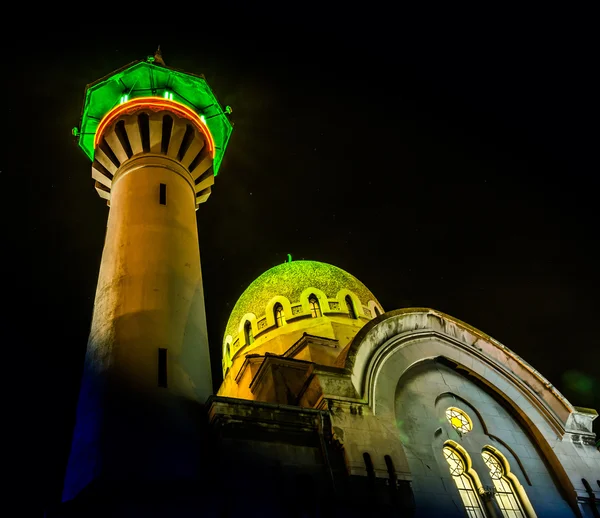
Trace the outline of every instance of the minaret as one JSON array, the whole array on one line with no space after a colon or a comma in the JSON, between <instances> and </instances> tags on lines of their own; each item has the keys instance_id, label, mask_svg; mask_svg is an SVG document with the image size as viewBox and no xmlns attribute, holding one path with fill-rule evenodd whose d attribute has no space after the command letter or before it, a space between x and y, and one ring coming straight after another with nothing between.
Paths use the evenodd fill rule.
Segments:
<instances>
[{"instance_id":1,"label":"minaret","mask_svg":"<svg viewBox=\"0 0 600 518\"><path fill-rule=\"evenodd\" d=\"M92 161L92 174L97 192L110 206L74 432L63 496L64 501L113 490L123 485L141 487L163 481L194 481L203 465L199 462L201 406L212 393L212 385L196 217L196 210L209 196L232 129L230 121L203 77L167 68L158 50L155 56L132 63L87 86L80 128L73 129L80 146Z\"/></svg>"}]
</instances>

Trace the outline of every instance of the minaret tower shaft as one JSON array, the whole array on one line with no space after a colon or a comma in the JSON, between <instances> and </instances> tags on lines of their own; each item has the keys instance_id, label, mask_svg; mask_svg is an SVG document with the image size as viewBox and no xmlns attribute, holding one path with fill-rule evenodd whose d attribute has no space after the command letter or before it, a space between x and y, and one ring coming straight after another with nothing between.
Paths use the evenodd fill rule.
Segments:
<instances>
[{"instance_id":1,"label":"minaret tower shaft","mask_svg":"<svg viewBox=\"0 0 600 518\"><path fill-rule=\"evenodd\" d=\"M70 458L68 463L63 500L71 500L90 487L118 485L124 481L142 484L164 480L193 480L201 466L198 457L200 407L212 393L212 386L196 218L197 207L209 197L232 127L203 77L169 69L158 55L131 64L87 87L80 129L74 131L84 152L92 159L92 174L97 192L110 206Z\"/></svg>"}]
</instances>

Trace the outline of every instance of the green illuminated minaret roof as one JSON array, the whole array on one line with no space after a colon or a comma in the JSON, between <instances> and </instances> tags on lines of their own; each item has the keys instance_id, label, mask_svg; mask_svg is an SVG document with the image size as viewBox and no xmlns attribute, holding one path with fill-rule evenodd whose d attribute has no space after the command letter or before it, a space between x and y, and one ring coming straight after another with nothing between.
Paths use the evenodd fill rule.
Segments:
<instances>
[{"instance_id":1,"label":"green illuminated minaret roof","mask_svg":"<svg viewBox=\"0 0 600 518\"><path fill-rule=\"evenodd\" d=\"M226 114L230 112L229 106L224 111L203 76L195 75L170 68L164 65L159 52L155 56L143 61L135 61L95 82L87 85L80 126L75 132L79 145L90 159L94 160L94 139L99 123L106 114L121 103L140 97L157 96L184 104L198 114L208 127L215 142L215 153L213 168L216 177L233 127Z\"/></svg>"}]
</instances>

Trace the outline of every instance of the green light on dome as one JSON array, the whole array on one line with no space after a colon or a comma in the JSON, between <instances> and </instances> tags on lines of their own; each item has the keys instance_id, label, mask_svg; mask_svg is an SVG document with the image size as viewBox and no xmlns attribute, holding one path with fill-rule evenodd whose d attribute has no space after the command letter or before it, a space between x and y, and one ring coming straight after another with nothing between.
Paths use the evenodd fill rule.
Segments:
<instances>
[{"instance_id":1,"label":"green light on dome","mask_svg":"<svg viewBox=\"0 0 600 518\"><path fill-rule=\"evenodd\" d=\"M91 161L94 159L94 139L99 123L106 114L118 105L139 97L164 96L165 99L172 100L176 99L199 115L201 119L208 127L215 143L215 157L213 163L213 170L216 177L219 170L233 127L227 116L230 111L222 108L203 76L183 72L158 64L156 60L149 59L132 63L87 86L79 131L77 136L79 145Z\"/></svg>"},{"instance_id":2,"label":"green light on dome","mask_svg":"<svg viewBox=\"0 0 600 518\"><path fill-rule=\"evenodd\" d=\"M300 260L287 261L275 266L265 272L252 282L241 295L231 312L225 331L224 338L230 335L234 337L238 336L239 324L242 317L248 313L254 313L259 320L264 315L267 304L274 296L282 296L288 299L292 305L299 302L301 295L306 288L310 287L319 289L329 298L335 298L339 291L345 288L353 292L365 307L371 299L379 305L378 301L369 289L355 277L347 272L333 265L316 261Z\"/></svg>"}]
</instances>

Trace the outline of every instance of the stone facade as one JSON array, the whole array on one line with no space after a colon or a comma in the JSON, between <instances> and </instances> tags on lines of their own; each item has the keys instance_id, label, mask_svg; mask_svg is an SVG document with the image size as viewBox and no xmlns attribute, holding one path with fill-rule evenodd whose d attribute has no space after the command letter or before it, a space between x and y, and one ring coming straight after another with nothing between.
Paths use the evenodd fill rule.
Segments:
<instances>
[{"instance_id":1,"label":"stone facade","mask_svg":"<svg viewBox=\"0 0 600 518\"><path fill-rule=\"evenodd\" d=\"M348 517L392 516L433 517L597 517L600 498L600 456L591 426L597 412L572 406L538 371L504 345L467 324L433 309L415 308L388 312L369 319L332 320L328 315L306 315L296 324L292 321L272 331L267 340L247 353L235 353L218 396L211 396L205 404L189 408L198 418L195 453L200 473L196 479L174 483L167 472L164 484L146 483L125 492L122 487L98 485L49 516L128 516L183 517L201 516ZM450 409L458 409L465 418L465 429L448 419ZM462 460L461 472L451 471L448 450ZM467 514L464 495L469 494L473 504ZM490 454L498 463L496 472L488 465ZM514 511L503 513L503 507L514 505ZM458 485L466 480L470 490Z\"/></svg>"},{"instance_id":2,"label":"stone facade","mask_svg":"<svg viewBox=\"0 0 600 518\"><path fill-rule=\"evenodd\" d=\"M111 207L62 506L47 511L47 517L123 518L262 517L438 517L600 517L600 452L591 426L598 412L573 406L538 371L504 345L466 323L426 307L385 312L369 289L350 274L332 265L310 261L289 262L268 270L247 288L234 307L224 332L222 364L224 379L216 397L212 392L195 210L207 199L232 126L228 122L205 124L226 117L202 78L137 63L87 89L80 144L90 157L97 192ZM147 69L148 88L134 85L123 95L123 74ZM204 114L173 100L173 92L183 100L200 92ZM139 97L154 91L161 76L164 99ZM119 91L122 104L109 109L106 100ZM220 135L220 145L213 147L212 130ZM165 64L158 53L149 63Z\"/></svg>"},{"instance_id":3,"label":"stone facade","mask_svg":"<svg viewBox=\"0 0 600 518\"><path fill-rule=\"evenodd\" d=\"M483 454L487 452L502 460L504 479L511 489L521 517L595 516L600 494L600 457L591 428L596 411L574 407L534 368L502 344L465 323L434 310L419 308L388 312L364 324L353 339L343 348L336 339L304 334L281 354L250 354L238 372L232 372L236 384L250 388L244 399L293 408L321 410L330 426L331 440L340 449L344 468L335 468L349 480L372 480L370 499L376 498L378 485L395 487L395 510L421 517L466 515L461 496L442 450L451 446L466 460L481 516L502 516L503 503ZM471 431L459 433L445 416L446 409L457 407L470 417ZM227 396L227 384L219 392Z\"/></svg>"}]
</instances>

